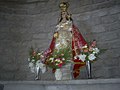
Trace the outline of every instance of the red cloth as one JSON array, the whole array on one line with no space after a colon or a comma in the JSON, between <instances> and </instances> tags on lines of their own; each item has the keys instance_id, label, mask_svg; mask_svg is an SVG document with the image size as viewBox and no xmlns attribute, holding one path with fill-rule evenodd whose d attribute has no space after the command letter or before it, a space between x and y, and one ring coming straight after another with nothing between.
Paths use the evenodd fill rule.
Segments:
<instances>
[{"instance_id":1,"label":"red cloth","mask_svg":"<svg viewBox=\"0 0 120 90\"><path fill-rule=\"evenodd\" d=\"M72 35L73 33L72 42L72 47L73 53L72 51L73 55L73 60L75 63L73 67L73 77L76 78L79 76L80 72L80 67L85 65L82 61L78 59L74 59L74 57L77 53L76 54L76 50L80 51L82 47L83 46L87 43L86 42L82 35L81 34L78 29L74 24L72 27ZM55 42L56 38L55 40L54 36L51 42L50 46L47 50L46 53L47 51L46 56L47 56L51 55L49 54L53 52L55 46Z\"/></svg>"},{"instance_id":2,"label":"red cloth","mask_svg":"<svg viewBox=\"0 0 120 90\"><path fill-rule=\"evenodd\" d=\"M74 59L74 57L78 52L78 54L81 53L76 51L80 51L82 47L86 44L87 44L85 40L79 31L77 27L76 28L74 24L73 26L73 30L72 31L73 35L72 42L73 56L73 60L75 64L74 63L73 70L73 77L76 78L79 76L80 72L80 67L84 66L86 64L84 63L80 60L77 58L78 59Z\"/></svg>"}]
</instances>

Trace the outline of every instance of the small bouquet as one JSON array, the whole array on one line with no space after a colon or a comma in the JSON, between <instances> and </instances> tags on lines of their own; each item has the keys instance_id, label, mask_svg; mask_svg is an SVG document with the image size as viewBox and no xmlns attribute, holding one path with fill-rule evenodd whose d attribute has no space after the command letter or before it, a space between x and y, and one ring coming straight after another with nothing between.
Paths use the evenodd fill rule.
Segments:
<instances>
[{"instance_id":1,"label":"small bouquet","mask_svg":"<svg viewBox=\"0 0 120 90\"><path fill-rule=\"evenodd\" d=\"M78 55L73 58L77 58L77 57L84 62L87 61L94 61L97 57L97 56L100 51L96 46L96 41L94 39L90 46L89 47L86 43L85 47L84 45L81 50L81 54Z\"/></svg>"},{"instance_id":2,"label":"small bouquet","mask_svg":"<svg viewBox=\"0 0 120 90\"><path fill-rule=\"evenodd\" d=\"M29 56L28 61L34 64L36 64L37 61L40 60L40 56L43 54L38 51L40 50L35 51L31 46L31 48L29 52Z\"/></svg>"},{"instance_id":3,"label":"small bouquet","mask_svg":"<svg viewBox=\"0 0 120 90\"><path fill-rule=\"evenodd\" d=\"M41 58L44 58L43 54L44 53L39 51L38 49L36 52L32 46L29 52L29 58L28 59L29 63L29 67L31 70L31 72L35 73L35 69L38 68L40 68L42 71L43 74L45 71L45 65Z\"/></svg>"},{"instance_id":4,"label":"small bouquet","mask_svg":"<svg viewBox=\"0 0 120 90\"><path fill-rule=\"evenodd\" d=\"M47 65L50 65L48 66L54 69L61 68L65 63L65 58L49 58L49 60L47 60Z\"/></svg>"},{"instance_id":5,"label":"small bouquet","mask_svg":"<svg viewBox=\"0 0 120 90\"><path fill-rule=\"evenodd\" d=\"M65 65L70 62L70 60L71 54L69 53L71 53L69 48L63 48L65 49L61 49L58 51L59 50L54 50L53 54L52 52L49 58L48 56L48 59L46 61L46 65L51 68L56 69L60 68L64 65Z\"/></svg>"}]
</instances>

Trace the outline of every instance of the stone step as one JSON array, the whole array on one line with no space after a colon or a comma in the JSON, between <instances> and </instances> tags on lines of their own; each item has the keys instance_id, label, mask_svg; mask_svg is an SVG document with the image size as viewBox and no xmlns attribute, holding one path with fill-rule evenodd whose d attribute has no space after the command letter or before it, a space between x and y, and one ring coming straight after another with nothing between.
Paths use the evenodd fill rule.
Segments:
<instances>
[{"instance_id":1,"label":"stone step","mask_svg":"<svg viewBox=\"0 0 120 90\"><path fill-rule=\"evenodd\" d=\"M93 79L79 80L75 80L59 81L0 81L0 83L4 85L4 89L2 90L120 90L120 80L119 78L117 79Z\"/></svg>"}]
</instances>

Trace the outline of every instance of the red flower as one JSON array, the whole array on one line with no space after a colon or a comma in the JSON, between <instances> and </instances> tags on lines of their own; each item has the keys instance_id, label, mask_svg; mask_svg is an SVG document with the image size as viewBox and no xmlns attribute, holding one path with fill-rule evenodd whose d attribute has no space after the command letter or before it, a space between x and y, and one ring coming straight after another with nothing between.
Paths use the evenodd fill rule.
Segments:
<instances>
[{"instance_id":1,"label":"red flower","mask_svg":"<svg viewBox=\"0 0 120 90\"><path fill-rule=\"evenodd\" d=\"M57 66L61 68L63 64L61 63Z\"/></svg>"},{"instance_id":2,"label":"red flower","mask_svg":"<svg viewBox=\"0 0 120 90\"><path fill-rule=\"evenodd\" d=\"M92 44L90 45L93 47L95 47L97 43L96 44L96 40L93 40Z\"/></svg>"}]
</instances>

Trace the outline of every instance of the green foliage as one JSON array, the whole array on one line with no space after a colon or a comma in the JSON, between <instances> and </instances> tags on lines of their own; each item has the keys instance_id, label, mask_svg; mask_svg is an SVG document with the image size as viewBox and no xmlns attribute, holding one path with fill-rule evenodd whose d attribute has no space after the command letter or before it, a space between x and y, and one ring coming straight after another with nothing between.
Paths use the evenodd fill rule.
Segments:
<instances>
[{"instance_id":1,"label":"green foliage","mask_svg":"<svg viewBox=\"0 0 120 90\"><path fill-rule=\"evenodd\" d=\"M71 56L72 58L72 53L71 48L65 48L61 49L58 50L56 48L53 52L53 54L52 52L50 56L46 61L46 65L50 67L50 68L54 68L55 69L60 68L64 65L65 65L70 62ZM52 59L54 60L51 60Z\"/></svg>"},{"instance_id":2,"label":"green foliage","mask_svg":"<svg viewBox=\"0 0 120 90\"><path fill-rule=\"evenodd\" d=\"M53 53L50 57L55 58L65 58L65 60L67 60L71 59L72 53L70 48L65 48L57 50L55 49Z\"/></svg>"}]
</instances>

